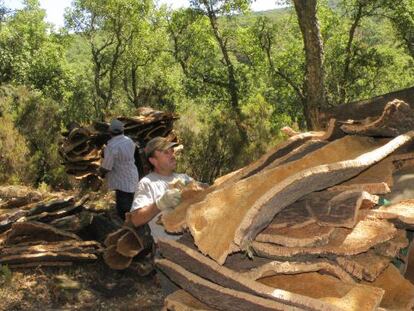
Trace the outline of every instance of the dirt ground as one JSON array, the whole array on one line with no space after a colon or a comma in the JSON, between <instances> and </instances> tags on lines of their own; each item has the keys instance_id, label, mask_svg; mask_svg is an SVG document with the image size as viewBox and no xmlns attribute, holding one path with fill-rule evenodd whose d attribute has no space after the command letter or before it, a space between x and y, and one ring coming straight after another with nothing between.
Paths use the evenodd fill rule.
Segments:
<instances>
[{"instance_id":1,"label":"dirt ground","mask_svg":"<svg viewBox=\"0 0 414 311\"><path fill-rule=\"evenodd\" d=\"M67 267L45 267L12 271L11 277L4 269L0 272L0 310L131 310L150 311L161 310L164 298L154 275L140 277L129 270L121 271L115 271L108 268L102 261L91 264L79 264Z\"/></svg>"}]
</instances>

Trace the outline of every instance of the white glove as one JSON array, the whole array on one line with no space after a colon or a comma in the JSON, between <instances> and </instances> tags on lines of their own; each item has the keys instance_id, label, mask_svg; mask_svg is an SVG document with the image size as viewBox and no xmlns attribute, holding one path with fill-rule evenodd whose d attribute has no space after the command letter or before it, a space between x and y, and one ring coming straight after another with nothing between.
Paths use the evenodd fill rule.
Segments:
<instances>
[{"instance_id":1,"label":"white glove","mask_svg":"<svg viewBox=\"0 0 414 311\"><path fill-rule=\"evenodd\" d=\"M181 199L181 192L177 189L168 189L161 197L157 199L155 203L158 209L162 211L165 210L171 209L175 207L180 203Z\"/></svg>"}]
</instances>

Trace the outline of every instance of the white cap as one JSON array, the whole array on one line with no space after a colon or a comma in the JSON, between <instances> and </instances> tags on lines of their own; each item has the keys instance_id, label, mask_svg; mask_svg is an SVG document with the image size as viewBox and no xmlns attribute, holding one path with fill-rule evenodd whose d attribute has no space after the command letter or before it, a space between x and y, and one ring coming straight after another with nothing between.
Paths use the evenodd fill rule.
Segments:
<instances>
[{"instance_id":1,"label":"white cap","mask_svg":"<svg viewBox=\"0 0 414 311\"><path fill-rule=\"evenodd\" d=\"M124 130L124 126L122 122L116 119L112 119L110 124L109 129L110 132L115 134L120 133L122 133Z\"/></svg>"}]
</instances>

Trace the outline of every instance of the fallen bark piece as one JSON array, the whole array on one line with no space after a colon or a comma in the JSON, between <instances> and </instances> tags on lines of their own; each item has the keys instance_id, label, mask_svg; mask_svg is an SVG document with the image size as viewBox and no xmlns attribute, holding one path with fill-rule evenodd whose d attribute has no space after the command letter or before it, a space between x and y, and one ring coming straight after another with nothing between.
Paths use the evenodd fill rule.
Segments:
<instances>
[{"instance_id":1,"label":"fallen bark piece","mask_svg":"<svg viewBox=\"0 0 414 311\"><path fill-rule=\"evenodd\" d=\"M387 219L391 221L395 221L398 227L400 227L411 230L414 229L414 199L412 200L405 200L398 203L387 206L383 206L377 209L372 210L372 215L373 214L375 218L383 219Z\"/></svg>"},{"instance_id":2,"label":"fallen bark piece","mask_svg":"<svg viewBox=\"0 0 414 311\"><path fill-rule=\"evenodd\" d=\"M74 204L74 197L68 197L68 198L56 200L52 200L48 202L42 202L38 203L35 207L28 211L27 216L31 216L42 213L43 212L54 212L60 209Z\"/></svg>"},{"instance_id":3,"label":"fallen bark piece","mask_svg":"<svg viewBox=\"0 0 414 311\"><path fill-rule=\"evenodd\" d=\"M156 262L157 267L161 269L167 276L183 289L199 300L208 305L219 310L234 311L249 311L253 310L257 311L280 310L304 310L302 309L285 305L272 300L227 288L213 283L202 278L194 274L189 272L180 266L166 259L158 259ZM333 308L325 310L341 310Z\"/></svg>"},{"instance_id":4,"label":"fallen bark piece","mask_svg":"<svg viewBox=\"0 0 414 311\"><path fill-rule=\"evenodd\" d=\"M309 211L306 207L306 201L300 200L288 206L279 213L276 216L268 226L267 229L274 230L287 227L294 228L301 228L307 226L316 222L316 221L312 216Z\"/></svg>"},{"instance_id":5,"label":"fallen bark piece","mask_svg":"<svg viewBox=\"0 0 414 311\"><path fill-rule=\"evenodd\" d=\"M414 285L409 281L404 278L399 272L397 268L393 265L389 265L387 269L373 282L364 282L362 283L384 289L385 293L380 305L387 310L413 310L414 306Z\"/></svg>"},{"instance_id":6,"label":"fallen bark piece","mask_svg":"<svg viewBox=\"0 0 414 311\"><path fill-rule=\"evenodd\" d=\"M379 255L387 256L393 258L398 256L400 250L408 246L409 245L409 241L406 236L406 231L404 230L398 230L397 233L394 238L387 241L378 245L373 248L376 254L381 254Z\"/></svg>"},{"instance_id":7,"label":"fallen bark piece","mask_svg":"<svg viewBox=\"0 0 414 311\"><path fill-rule=\"evenodd\" d=\"M246 272L242 273L242 275L250 279L257 280L263 278L282 274L287 275L294 274L298 274L310 272L318 272L330 275L335 277L346 283L354 283L353 278L337 264L334 263L327 260L321 259L322 260L309 261L305 262L283 261L273 261L259 267L250 270Z\"/></svg>"},{"instance_id":8,"label":"fallen bark piece","mask_svg":"<svg viewBox=\"0 0 414 311\"><path fill-rule=\"evenodd\" d=\"M121 228L107 235L104 241L104 245L107 247L109 247L113 245L116 245L117 241L128 231L124 228Z\"/></svg>"},{"instance_id":9,"label":"fallen bark piece","mask_svg":"<svg viewBox=\"0 0 414 311\"><path fill-rule=\"evenodd\" d=\"M374 119L370 117L359 121L353 121L349 124L345 124L341 126L341 130L348 134L352 134L381 137L395 137L404 133L410 130L414 127L414 112L408 104L400 100L396 99L386 104L380 117Z\"/></svg>"},{"instance_id":10,"label":"fallen bark piece","mask_svg":"<svg viewBox=\"0 0 414 311\"><path fill-rule=\"evenodd\" d=\"M335 305L338 309L351 311L356 310L364 311L367 310L376 310L379 305L384 294L384 290L374 287L353 283L345 283L332 276L321 274L314 272L295 275L280 275L263 278L258 281L270 287L284 289L299 294L317 299Z\"/></svg>"},{"instance_id":11,"label":"fallen bark piece","mask_svg":"<svg viewBox=\"0 0 414 311\"><path fill-rule=\"evenodd\" d=\"M200 250L222 264L228 254L240 249L245 249L258 233L267 226L278 212L308 193L328 187L355 175L402 144L410 140L414 133L404 136L378 149L384 143L365 137L347 137L337 140L297 161L291 162L276 168L267 170L240 181L230 186L207 195L203 201L193 205L187 212L187 223L196 243ZM376 155L367 153L372 150ZM334 163L338 161L344 162Z\"/></svg>"},{"instance_id":12,"label":"fallen bark piece","mask_svg":"<svg viewBox=\"0 0 414 311\"><path fill-rule=\"evenodd\" d=\"M72 232L78 232L90 225L93 221L94 213L92 213L87 211L83 211L79 213L78 214L66 216L59 218L56 219L50 222L50 226L51 225L59 229Z\"/></svg>"},{"instance_id":13,"label":"fallen bark piece","mask_svg":"<svg viewBox=\"0 0 414 311\"><path fill-rule=\"evenodd\" d=\"M392 154L351 179L344 182L339 185L332 187L344 190L347 189L352 189L356 187L365 187L370 194L381 194L389 192L387 189L392 188L394 183L393 180L393 174L397 171L404 167L412 165L412 162L414 158L414 153L408 152L409 153Z\"/></svg>"},{"instance_id":14,"label":"fallen bark piece","mask_svg":"<svg viewBox=\"0 0 414 311\"><path fill-rule=\"evenodd\" d=\"M111 268L115 270L123 270L129 267L131 263L133 258L131 257L127 257L122 255L116 251L116 245L112 245L105 249L105 250L103 254L103 258L106 264Z\"/></svg>"},{"instance_id":15,"label":"fallen bark piece","mask_svg":"<svg viewBox=\"0 0 414 311\"><path fill-rule=\"evenodd\" d=\"M394 238L384 243L382 243L370 249L366 252L352 256L337 257L336 260L338 264L354 277L360 280L374 281L389 265L393 259L397 257L401 249L408 246L408 241L405 230L399 230Z\"/></svg>"},{"instance_id":16,"label":"fallen bark piece","mask_svg":"<svg viewBox=\"0 0 414 311\"><path fill-rule=\"evenodd\" d=\"M367 252L353 256L341 257L336 258L336 260L341 267L342 267L354 277L360 280L374 281L382 271L386 269L390 263L392 259L388 257L375 254L375 252L371 250Z\"/></svg>"},{"instance_id":17,"label":"fallen bark piece","mask_svg":"<svg viewBox=\"0 0 414 311\"><path fill-rule=\"evenodd\" d=\"M299 228L293 227L280 228L276 229L271 227L271 224L264 230L256 236L256 241L277 244L288 247L308 247L318 245L323 245L328 243L330 237L336 228L332 227L323 227L315 223Z\"/></svg>"},{"instance_id":18,"label":"fallen bark piece","mask_svg":"<svg viewBox=\"0 0 414 311\"><path fill-rule=\"evenodd\" d=\"M32 245L5 247L1 249L0 263L7 264L26 264L42 262L55 262L92 261L97 259L96 255L101 249L99 243L92 241L80 241L70 240L72 241L55 242Z\"/></svg>"},{"instance_id":19,"label":"fallen bark piece","mask_svg":"<svg viewBox=\"0 0 414 311\"><path fill-rule=\"evenodd\" d=\"M73 239L76 240L80 240L80 238L75 234L58 229L50 225L38 222L17 222L13 224L11 228L8 232L5 240L5 244L8 245L22 243L26 242L43 241L53 242L54 241L61 241Z\"/></svg>"},{"instance_id":20,"label":"fallen bark piece","mask_svg":"<svg viewBox=\"0 0 414 311\"><path fill-rule=\"evenodd\" d=\"M374 195L386 194L391 192L391 190L388 184L384 182L376 183L375 181L374 183L356 184L342 185L342 184L331 187L326 190L329 191L334 191L338 192L351 191L364 191Z\"/></svg>"},{"instance_id":21,"label":"fallen bark piece","mask_svg":"<svg viewBox=\"0 0 414 311\"><path fill-rule=\"evenodd\" d=\"M120 254L126 257L133 257L143 250L143 247L140 242L136 237L131 231L126 231L118 240L116 246L116 251Z\"/></svg>"},{"instance_id":22,"label":"fallen bark piece","mask_svg":"<svg viewBox=\"0 0 414 311\"><path fill-rule=\"evenodd\" d=\"M167 296L164 301L164 306L165 310L172 311L212 311L216 310L211 308L185 291L183 290L179 290Z\"/></svg>"},{"instance_id":23,"label":"fallen bark piece","mask_svg":"<svg viewBox=\"0 0 414 311\"><path fill-rule=\"evenodd\" d=\"M379 198L366 192L354 191L337 192L327 191L320 192L312 193L311 194L303 198L310 213L319 225L326 226L340 227L353 228L358 220L358 211L363 208L367 208L370 209L378 203Z\"/></svg>"},{"instance_id":24,"label":"fallen bark piece","mask_svg":"<svg viewBox=\"0 0 414 311\"><path fill-rule=\"evenodd\" d=\"M183 269L213 283L218 284L222 286L239 292L243 292L273 300L283 304L285 308L288 306L308 310L321 310L325 308L329 309L329 305L325 305L316 300L305 297L281 290L275 290L243 276L241 273L232 270L224 266L221 266L212 260L204 256L196 250L179 242L166 239L160 239L158 243L163 256L172 262L179 264Z\"/></svg>"},{"instance_id":25,"label":"fallen bark piece","mask_svg":"<svg viewBox=\"0 0 414 311\"><path fill-rule=\"evenodd\" d=\"M252 247L259 256L263 256L269 258L287 258L292 256L305 255L316 255L320 256L333 255L355 255L366 251L376 245L382 243L391 239L397 235L397 229L391 224L387 222L373 219L363 219L352 229L340 228L336 228L335 232L331 235L330 241L325 245L314 247L284 247L273 244L254 241L252 243Z\"/></svg>"}]
</instances>

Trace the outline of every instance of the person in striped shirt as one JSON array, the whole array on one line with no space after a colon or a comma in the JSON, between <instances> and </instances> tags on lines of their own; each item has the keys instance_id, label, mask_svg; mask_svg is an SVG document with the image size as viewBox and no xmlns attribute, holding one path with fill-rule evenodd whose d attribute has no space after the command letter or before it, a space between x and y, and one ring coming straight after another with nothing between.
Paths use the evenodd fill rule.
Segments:
<instances>
[{"instance_id":1,"label":"person in striped shirt","mask_svg":"<svg viewBox=\"0 0 414 311\"><path fill-rule=\"evenodd\" d=\"M116 119L113 119L110 124L109 131L112 137L108 142L104 150L104 157L100 169L101 176L105 177L108 185L108 189L115 190L116 198L116 207L118 215L123 219L125 219L125 213L130 211L138 183L139 178L134 156L136 145L130 138L124 135L124 126L122 122Z\"/></svg>"}]
</instances>

